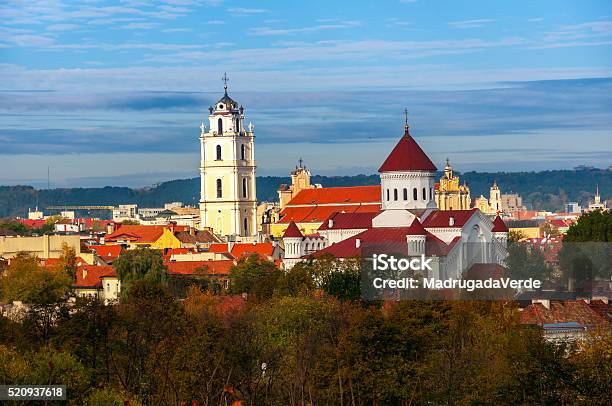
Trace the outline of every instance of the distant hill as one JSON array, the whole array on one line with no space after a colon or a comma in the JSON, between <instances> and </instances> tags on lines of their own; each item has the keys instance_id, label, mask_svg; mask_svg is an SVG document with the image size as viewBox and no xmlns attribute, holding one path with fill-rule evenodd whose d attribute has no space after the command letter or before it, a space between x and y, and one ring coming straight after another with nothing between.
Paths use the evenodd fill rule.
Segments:
<instances>
[{"instance_id":1,"label":"distant hill","mask_svg":"<svg viewBox=\"0 0 612 406\"><path fill-rule=\"evenodd\" d=\"M132 203L137 204L141 207L158 207L167 202L180 201L186 204L196 204L199 198L199 178L167 181L153 187L135 189L124 187L84 188L68 188L45 190L37 190L30 186L0 186L0 217L19 216L26 216L29 208L59 205L114 205ZM467 172L459 176L469 184L473 198L482 194L488 197L490 186L495 179L503 193L515 192L522 195L525 203L537 209L559 210L566 201L577 201L584 205L591 199L598 183L604 197L610 196L612 191L612 172L604 170L557 170L544 172L487 173ZM312 183L319 183L326 187L343 186L374 185L379 184L379 175L332 176L317 176L312 177ZM279 184L291 182L289 177L257 177L257 196L259 201L276 201Z\"/></svg>"}]
</instances>

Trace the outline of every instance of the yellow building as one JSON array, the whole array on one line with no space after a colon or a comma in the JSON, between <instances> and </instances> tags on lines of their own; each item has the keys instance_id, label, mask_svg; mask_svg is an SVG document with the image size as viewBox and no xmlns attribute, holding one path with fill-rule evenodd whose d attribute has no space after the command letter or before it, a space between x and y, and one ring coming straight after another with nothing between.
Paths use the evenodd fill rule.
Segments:
<instances>
[{"instance_id":1,"label":"yellow building","mask_svg":"<svg viewBox=\"0 0 612 406\"><path fill-rule=\"evenodd\" d=\"M176 226L171 225L167 226L147 225L123 225L116 230L105 237L106 243L123 245L131 249L140 247L145 248L163 249L170 248L181 248L181 241L175 236ZM180 226L176 227L181 230L185 228Z\"/></svg>"},{"instance_id":2,"label":"yellow building","mask_svg":"<svg viewBox=\"0 0 612 406\"><path fill-rule=\"evenodd\" d=\"M312 185L310 179L312 174L303 165L303 161L300 157L299 164L291 174L291 185L281 185L278 191L280 210L283 210L292 199L301 191L307 189L311 189L322 186L318 185Z\"/></svg>"},{"instance_id":3,"label":"yellow building","mask_svg":"<svg viewBox=\"0 0 612 406\"><path fill-rule=\"evenodd\" d=\"M474 208L478 208L482 213L490 215L495 215L502 212L502 203L501 192L495 181L490 189L490 198L488 199L482 195L474 200Z\"/></svg>"},{"instance_id":4,"label":"yellow building","mask_svg":"<svg viewBox=\"0 0 612 406\"><path fill-rule=\"evenodd\" d=\"M459 184L459 177L455 175L447 158L443 176L441 178L439 183L435 185L435 196L436 204L439 210L469 210L471 205L470 191L466 183L462 185Z\"/></svg>"}]
</instances>

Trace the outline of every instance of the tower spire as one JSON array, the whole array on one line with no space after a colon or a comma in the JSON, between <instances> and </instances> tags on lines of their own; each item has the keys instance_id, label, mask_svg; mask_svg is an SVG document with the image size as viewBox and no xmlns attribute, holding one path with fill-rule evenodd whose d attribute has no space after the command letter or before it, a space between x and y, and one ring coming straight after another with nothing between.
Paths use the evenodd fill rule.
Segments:
<instances>
[{"instance_id":1,"label":"tower spire","mask_svg":"<svg viewBox=\"0 0 612 406\"><path fill-rule=\"evenodd\" d=\"M404 109L405 121L405 134L407 134L409 133L408 116L408 112L407 108Z\"/></svg>"},{"instance_id":2,"label":"tower spire","mask_svg":"<svg viewBox=\"0 0 612 406\"><path fill-rule=\"evenodd\" d=\"M227 88L228 88L227 84L229 80L229 77L228 77L226 72L224 72L224 74L222 78L222 80L224 83L224 92L227 97Z\"/></svg>"}]
</instances>

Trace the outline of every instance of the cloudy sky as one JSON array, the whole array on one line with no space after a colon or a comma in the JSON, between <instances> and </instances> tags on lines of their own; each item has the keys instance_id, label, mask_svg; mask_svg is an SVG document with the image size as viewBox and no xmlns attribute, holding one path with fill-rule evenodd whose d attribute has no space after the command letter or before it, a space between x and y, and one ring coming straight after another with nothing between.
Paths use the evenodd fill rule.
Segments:
<instances>
[{"instance_id":1,"label":"cloudy sky","mask_svg":"<svg viewBox=\"0 0 612 406\"><path fill-rule=\"evenodd\" d=\"M403 108L409 108L412 133L439 167L448 156L458 170L512 171L569 168L582 163L606 168L612 160L612 1L450 1L420 0L368 1L223 1L219 0L27 1L4 0L0 7L0 184L29 184L46 187L49 166L52 187L117 185L144 186L163 180L197 176L199 123L206 120L208 106L222 95L222 72L230 75L230 94L246 108L247 119L255 123L258 175L286 175L301 155L315 174L374 173L403 131Z\"/></svg>"}]
</instances>

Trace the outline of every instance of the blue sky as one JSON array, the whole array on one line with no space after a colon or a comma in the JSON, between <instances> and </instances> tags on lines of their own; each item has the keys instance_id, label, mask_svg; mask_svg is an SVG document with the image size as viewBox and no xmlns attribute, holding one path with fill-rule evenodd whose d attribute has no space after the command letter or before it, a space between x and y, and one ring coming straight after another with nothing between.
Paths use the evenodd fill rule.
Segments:
<instances>
[{"instance_id":1,"label":"blue sky","mask_svg":"<svg viewBox=\"0 0 612 406\"><path fill-rule=\"evenodd\" d=\"M207 107L222 95L221 73L228 71L231 95L245 105L247 117L256 125L258 174L285 175L301 155L316 174L374 173L402 132L403 108L409 108L412 133L439 166L448 156L458 170L533 170L571 167L582 163L606 168L612 161L612 3L608 1L316 1L302 2L268 1L251 2L179 0L155 1L7 1L0 4L0 140L0 184L46 185L47 166L51 166L52 186L146 185L167 179L197 176L199 123L206 119Z\"/></svg>"}]
</instances>

